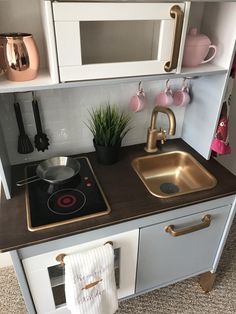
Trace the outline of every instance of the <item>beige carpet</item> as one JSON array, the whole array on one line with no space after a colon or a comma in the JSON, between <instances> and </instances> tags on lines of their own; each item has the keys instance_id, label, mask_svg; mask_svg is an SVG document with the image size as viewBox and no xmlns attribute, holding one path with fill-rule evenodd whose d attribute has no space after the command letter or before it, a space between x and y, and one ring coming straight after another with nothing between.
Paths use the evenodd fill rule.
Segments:
<instances>
[{"instance_id":1,"label":"beige carpet","mask_svg":"<svg viewBox=\"0 0 236 314\"><path fill-rule=\"evenodd\" d=\"M130 313L134 314L157 313L180 314L195 313L204 314L208 313L213 314L221 314L236 313L236 218L229 236L218 270L217 280L213 291L208 294L204 294L198 284L196 278L172 285L146 294L130 300L124 301L120 303L120 309L117 314L123 314ZM20 293L18 284L12 267L0 268L0 314L26 314L26 309Z\"/></svg>"}]
</instances>

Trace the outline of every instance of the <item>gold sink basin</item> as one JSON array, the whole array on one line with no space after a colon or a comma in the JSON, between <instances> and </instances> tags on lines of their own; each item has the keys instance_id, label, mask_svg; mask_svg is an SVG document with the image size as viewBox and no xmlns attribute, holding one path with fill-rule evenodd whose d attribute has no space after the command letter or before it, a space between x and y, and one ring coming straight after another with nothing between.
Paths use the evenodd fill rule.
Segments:
<instances>
[{"instance_id":1,"label":"gold sink basin","mask_svg":"<svg viewBox=\"0 0 236 314\"><path fill-rule=\"evenodd\" d=\"M150 193L157 197L166 198L181 195L213 188L216 185L217 181L195 158L186 152L178 151L136 158L132 162L132 166Z\"/></svg>"}]
</instances>

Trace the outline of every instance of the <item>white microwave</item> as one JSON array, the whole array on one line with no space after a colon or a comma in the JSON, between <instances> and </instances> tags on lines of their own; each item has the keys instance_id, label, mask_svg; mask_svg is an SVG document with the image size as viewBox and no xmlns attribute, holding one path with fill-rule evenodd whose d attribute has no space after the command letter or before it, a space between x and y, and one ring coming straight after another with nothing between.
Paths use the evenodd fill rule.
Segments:
<instances>
[{"instance_id":1,"label":"white microwave","mask_svg":"<svg viewBox=\"0 0 236 314\"><path fill-rule=\"evenodd\" d=\"M74 246L24 259L22 262L34 304L38 314L69 314L70 312L66 306L64 276L64 266L55 260L59 254L70 254L90 249L102 245L108 241L112 241L114 250L115 260L114 267L117 290L119 299L126 297L135 293L135 285L137 258L138 249L139 229L118 234L75 246Z\"/></svg>"},{"instance_id":2,"label":"white microwave","mask_svg":"<svg viewBox=\"0 0 236 314\"><path fill-rule=\"evenodd\" d=\"M170 72L175 73L178 65L179 50L182 40L182 28L185 4L183 3L150 3L128 2L56 2L52 2L53 18L53 22L55 30L56 43L60 78L61 82L81 80L99 79L119 77L160 74Z\"/></svg>"}]
</instances>

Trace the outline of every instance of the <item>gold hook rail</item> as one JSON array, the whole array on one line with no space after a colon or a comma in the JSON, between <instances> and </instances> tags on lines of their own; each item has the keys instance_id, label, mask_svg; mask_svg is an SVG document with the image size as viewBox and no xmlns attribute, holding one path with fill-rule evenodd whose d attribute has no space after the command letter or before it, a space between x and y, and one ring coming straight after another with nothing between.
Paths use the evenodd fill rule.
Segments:
<instances>
[{"instance_id":1,"label":"gold hook rail","mask_svg":"<svg viewBox=\"0 0 236 314\"><path fill-rule=\"evenodd\" d=\"M62 253L56 256L56 261L60 263L62 267L63 266L65 265L64 259L66 255L67 254ZM104 245L109 244L112 246L113 246L113 242L112 241L108 241L104 243Z\"/></svg>"}]
</instances>

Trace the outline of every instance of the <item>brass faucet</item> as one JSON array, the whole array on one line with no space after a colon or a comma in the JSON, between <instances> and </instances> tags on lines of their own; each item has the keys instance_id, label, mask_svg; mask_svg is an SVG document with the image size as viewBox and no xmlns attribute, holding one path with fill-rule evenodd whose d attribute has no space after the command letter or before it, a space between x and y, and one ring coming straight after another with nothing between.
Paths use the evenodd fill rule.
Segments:
<instances>
[{"instance_id":1,"label":"brass faucet","mask_svg":"<svg viewBox=\"0 0 236 314\"><path fill-rule=\"evenodd\" d=\"M176 127L176 123L175 116L172 110L168 108L159 106L157 106L153 109L151 119L151 124L149 128L148 127L147 138L147 142L145 147L145 151L150 153L158 151L156 143L157 145L157 140L161 140L162 145L166 140L166 131L161 128L159 129L161 130L157 131L156 124L157 116L159 112L166 114L168 117L169 123L169 127L168 134L170 135L174 135L175 133Z\"/></svg>"}]
</instances>

